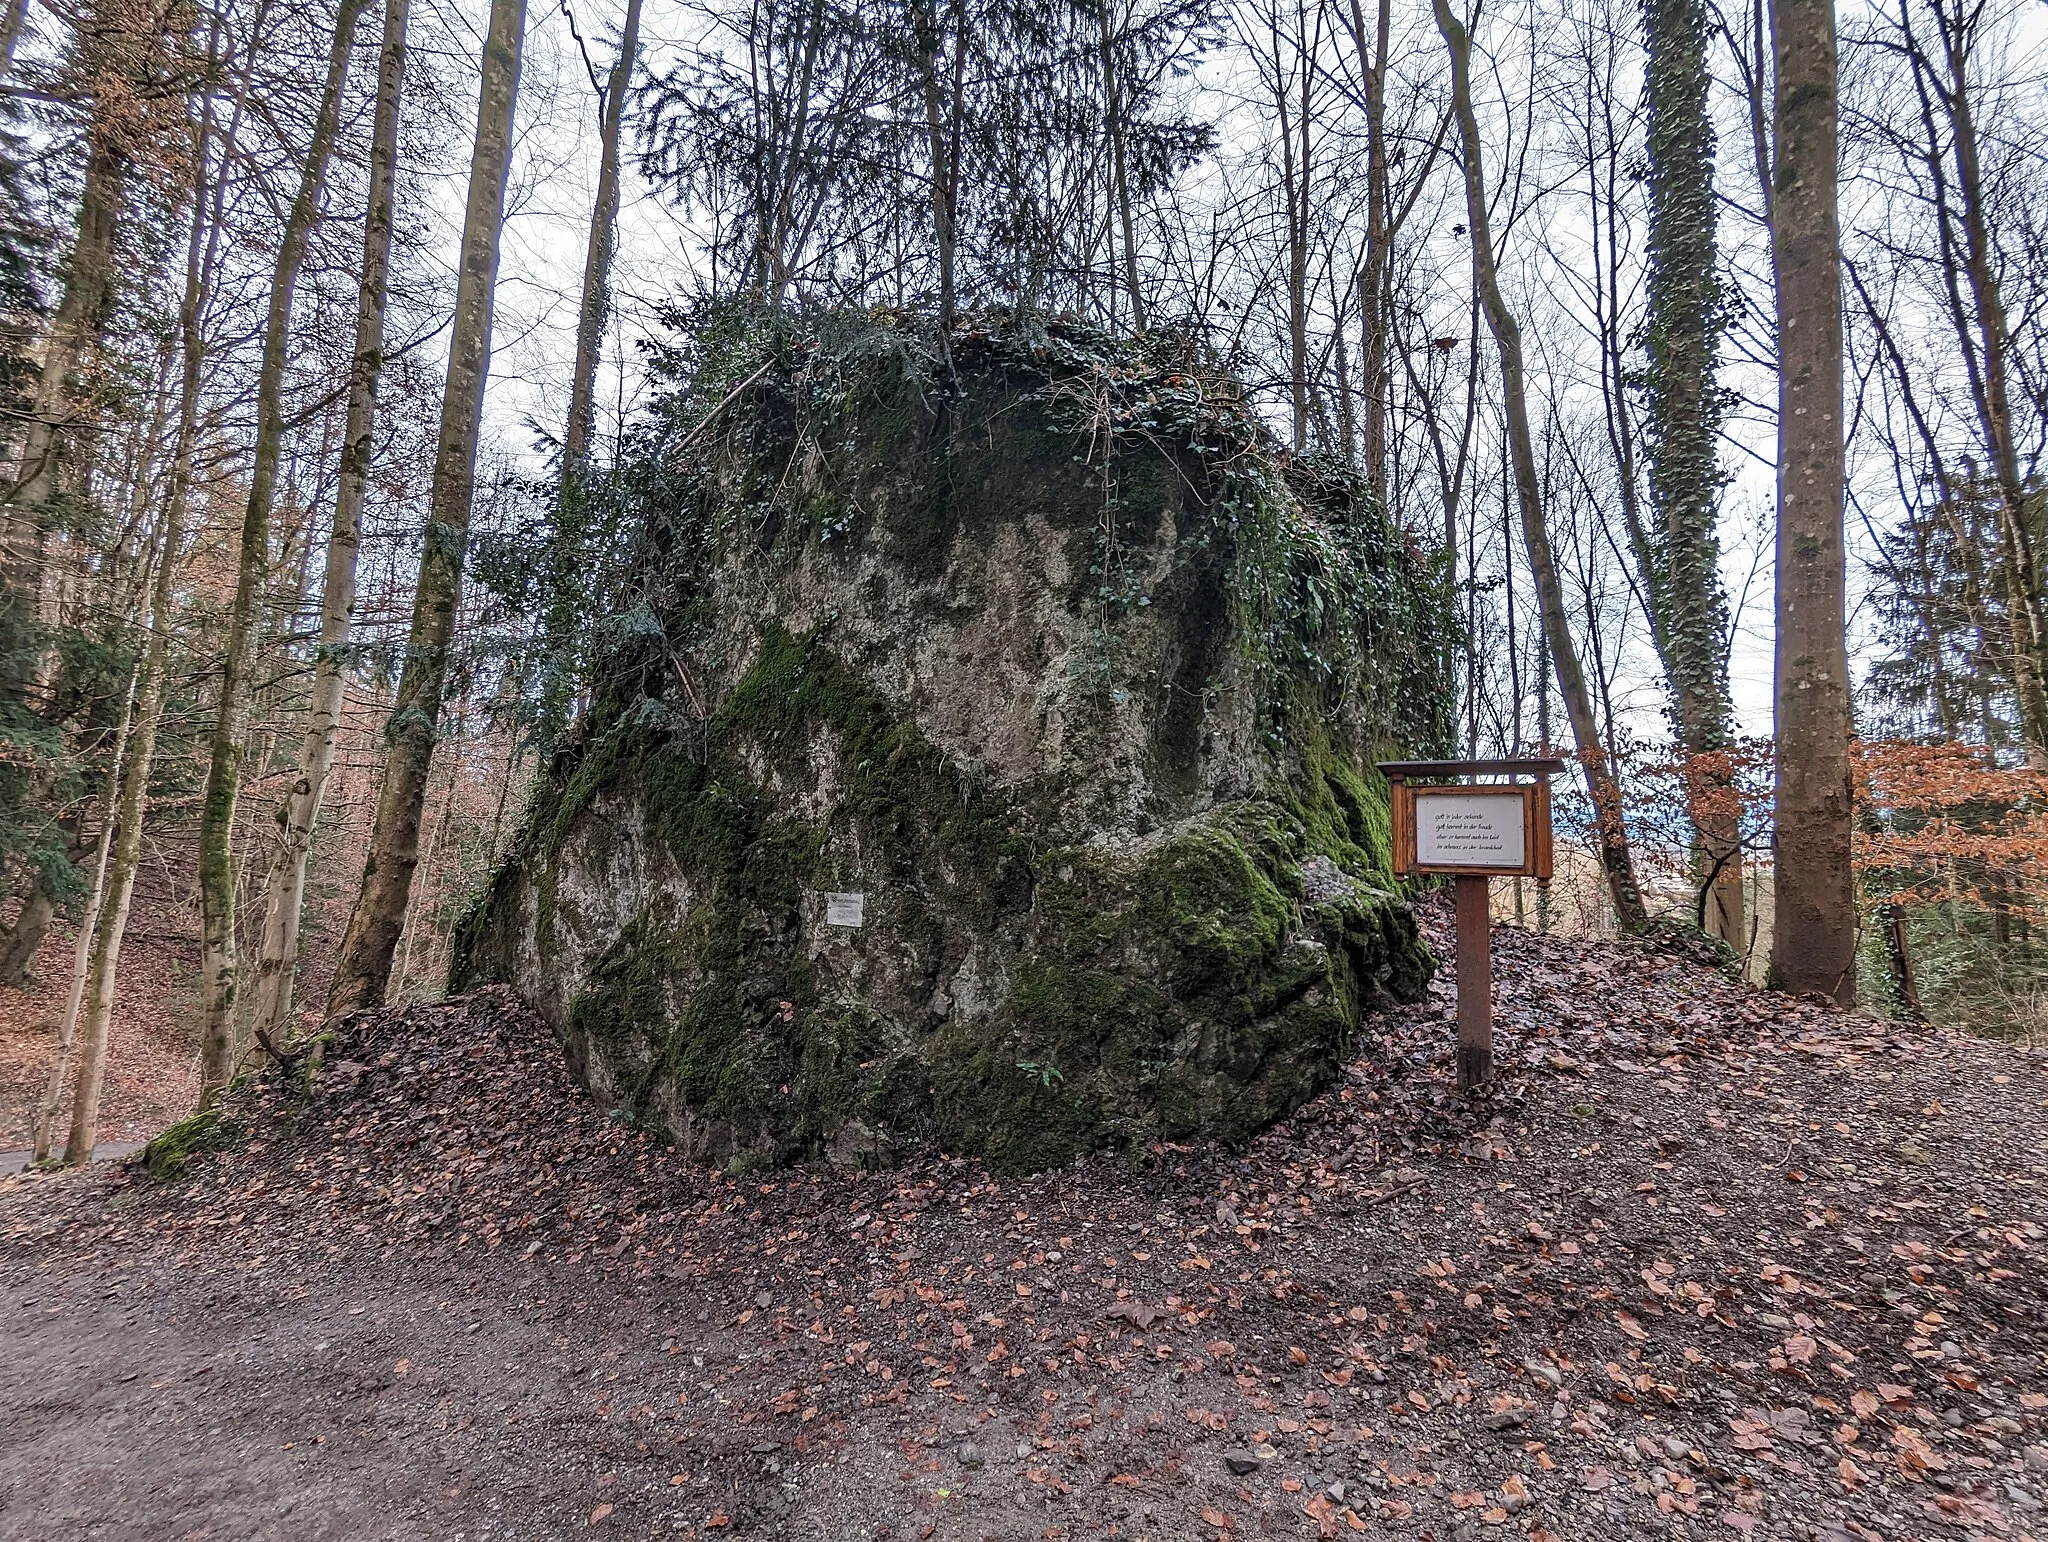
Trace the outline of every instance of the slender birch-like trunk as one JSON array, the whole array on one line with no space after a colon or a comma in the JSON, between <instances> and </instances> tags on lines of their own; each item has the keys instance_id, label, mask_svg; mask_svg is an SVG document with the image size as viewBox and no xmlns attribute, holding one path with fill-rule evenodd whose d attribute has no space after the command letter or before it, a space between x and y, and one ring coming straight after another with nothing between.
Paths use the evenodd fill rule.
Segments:
<instances>
[{"instance_id":1,"label":"slender birch-like trunk","mask_svg":"<svg viewBox=\"0 0 2048 1542\"><path fill-rule=\"evenodd\" d=\"M1773 17L1776 66L1773 118L1775 155L1772 243L1777 296L1778 392L1778 526L1776 548L1776 810L1771 984L1783 989L1821 992L1848 1006L1856 1000L1856 902L1850 849L1853 819L1844 532L1843 344L1837 178L1837 58L1833 0L1776 0Z\"/></svg>"},{"instance_id":2,"label":"slender birch-like trunk","mask_svg":"<svg viewBox=\"0 0 2048 1542\"><path fill-rule=\"evenodd\" d=\"M1451 59L1453 106L1460 133L1475 284L1499 353L1510 455L1525 547L1536 587L1540 617L1595 814L1602 863L1619 926L1625 931L1641 931L1647 919L1621 815L1620 799L1568 617L1543 512L1526 401L1525 374L1520 330L1500 290L1492 243L1480 137L1471 97L1469 37L1445 0L1434 0L1434 13Z\"/></svg>"},{"instance_id":3,"label":"slender birch-like trunk","mask_svg":"<svg viewBox=\"0 0 2048 1542\"><path fill-rule=\"evenodd\" d=\"M299 756L300 772L279 811L280 836L269 874L267 907L259 954L252 1031L281 1045L288 1035L308 858L333 762L347 683L346 652L352 632L361 520L371 460L378 388L382 371L398 125L410 0L386 0L372 140L355 347L333 523L326 549L320 632L311 702Z\"/></svg>"},{"instance_id":4,"label":"slender birch-like trunk","mask_svg":"<svg viewBox=\"0 0 2048 1542\"><path fill-rule=\"evenodd\" d=\"M429 510L405 663L387 730L388 753L363 882L349 924L328 1002L328 1015L383 1002L406 916L456 617L474 494L475 456L490 355L493 300L523 40L525 0L494 0L484 49L478 111L448 364Z\"/></svg>"},{"instance_id":5,"label":"slender birch-like trunk","mask_svg":"<svg viewBox=\"0 0 2048 1542\"><path fill-rule=\"evenodd\" d=\"M134 719L139 666L130 677L100 804L100 825L92 883L75 943L71 983L59 1022L51 1070L33 1125L33 1161L39 1165L48 1161L74 1056L82 1007L89 979L93 943L104 906L126 752ZM141 625L149 627L149 612L145 604Z\"/></svg>"},{"instance_id":6,"label":"slender birch-like trunk","mask_svg":"<svg viewBox=\"0 0 2048 1542\"><path fill-rule=\"evenodd\" d=\"M235 1010L239 976L235 920L236 872L232 844L243 753L244 715L258 622L257 596L270 564L270 527L284 434L283 388L295 291L311 232L321 210L328 161L338 127L342 94L356 23L367 0L341 0L314 125L296 196L281 233L273 273L256 394L257 433L240 543L238 569L201 810L198 883L202 926L201 1077L203 1104L227 1081L235 1062Z\"/></svg>"}]
</instances>

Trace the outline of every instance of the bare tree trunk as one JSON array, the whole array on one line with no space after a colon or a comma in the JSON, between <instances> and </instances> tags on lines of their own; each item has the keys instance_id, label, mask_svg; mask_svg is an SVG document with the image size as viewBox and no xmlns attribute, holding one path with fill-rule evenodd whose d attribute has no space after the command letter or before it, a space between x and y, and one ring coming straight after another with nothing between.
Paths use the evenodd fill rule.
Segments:
<instances>
[{"instance_id":1,"label":"bare tree trunk","mask_svg":"<svg viewBox=\"0 0 2048 1542\"><path fill-rule=\"evenodd\" d=\"M80 45L95 86L86 132L87 157L74 235L34 388L13 481L0 480L0 701L33 714L48 702L48 641L44 615L50 544L63 502L87 481L93 392L81 376L96 357L116 299L116 246L126 206L129 159L123 145L123 120L132 109L137 37L117 18L90 12L82 19ZM64 884L61 872L40 868L0 949L0 983L23 984L56 913ZM24 807L39 813L51 779L48 766L34 767Z\"/></svg>"},{"instance_id":2,"label":"bare tree trunk","mask_svg":"<svg viewBox=\"0 0 2048 1542\"><path fill-rule=\"evenodd\" d=\"M125 204L127 164L106 121L110 111L96 102L88 132L88 156L74 240L31 404L15 483L0 502L0 696L27 703L38 698L43 655L42 596L52 525L90 408L82 398L78 374L96 352L113 305L116 239Z\"/></svg>"},{"instance_id":3,"label":"bare tree trunk","mask_svg":"<svg viewBox=\"0 0 2048 1542\"><path fill-rule=\"evenodd\" d=\"M1389 386L1387 301L1391 265L1391 193L1385 122L1385 78L1390 45L1391 0L1379 0L1370 47L1360 0L1351 0L1352 27L1364 77L1367 142L1367 217L1366 248L1359 283L1361 311L1361 349L1360 378L1363 401L1363 454L1366 478L1384 510L1388 501L1387 432Z\"/></svg>"},{"instance_id":4,"label":"bare tree trunk","mask_svg":"<svg viewBox=\"0 0 2048 1542\"><path fill-rule=\"evenodd\" d=\"M2010 335L1989 229L1969 73L1972 18L1937 2L1932 7L1941 35L1946 80L1937 80L1912 31L1910 7L1900 16L1913 58L1935 187L1949 281L1953 289L1959 266L1968 284L1977 337L1958 336L1969 370L1971 393L2000 500L1999 551L2007 603L2012 671L2024 753L2031 769L2048 769L2048 641L2041 613L2040 579L2026 485L2015 441L2008 387ZM1952 214L1928 88L1932 84L1949 121L1956 166L1955 209ZM1948 227L1952 218L1962 227L1961 262L1955 262ZM1952 296L1957 330L1966 328L1959 298Z\"/></svg>"},{"instance_id":5,"label":"bare tree trunk","mask_svg":"<svg viewBox=\"0 0 2048 1542\"><path fill-rule=\"evenodd\" d=\"M283 388L295 291L311 231L320 214L328 160L338 128L341 100L355 26L366 0L341 0L315 122L295 200L283 226L274 267L256 396L257 431L248 498L241 530L237 583L232 605L208 770L201 802L198 877L202 927L201 1064L202 1102L207 1102L231 1074L235 1061L235 1008L239 973L235 927L235 870L232 842L242 763L245 701L258 627L257 598L270 561L270 526L284 433Z\"/></svg>"},{"instance_id":6,"label":"bare tree trunk","mask_svg":"<svg viewBox=\"0 0 2048 1542\"><path fill-rule=\"evenodd\" d=\"M1471 98L1469 37L1444 0L1434 0L1435 17L1450 54L1454 111L1459 125L1476 288L1499 352L1509 445L1524 542L1536 588L1540 616L1595 814L1602 863L1619 925L1623 931L1641 931L1647 920L1622 819L1619 795L1572 633L1544 519L1527 410L1521 335L1500 291L1492 244L1479 132Z\"/></svg>"},{"instance_id":7,"label":"bare tree trunk","mask_svg":"<svg viewBox=\"0 0 2048 1542\"><path fill-rule=\"evenodd\" d=\"M1132 332L1143 335L1147 327L1146 308L1140 286L1132 205L1127 165L1126 135L1121 84L1116 66L1115 39L1108 0L1104 0L1099 9L1100 33L1100 60L1113 197L1121 229L1123 278L1130 304Z\"/></svg>"},{"instance_id":8,"label":"bare tree trunk","mask_svg":"<svg viewBox=\"0 0 2048 1542\"><path fill-rule=\"evenodd\" d=\"M1281 155L1282 195L1286 204L1288 360L1291 445L1297 455L1307 450L1311 412L1308 346L1310 229L1313 177L1313 87L1316 67L1311 53L1321 40L1309 41L1305 20L1295 41L1301 77L1301 100L1291 101L1291 83L1277 6L1268 18L1273 74L1273 103Z\"/></svg>"},{"instance_id":9,"label":"bare tree trunk","mask_svg":"<svg viewBox=\"0 0 2048 1542\"><path fill-rule=\"evenodd\" d=\"M56 915L56 901L40 874L23 898L14 923L0 944L0 984L19 987L27 982L43 940Z\"/></svg>"},{"instance_id":10,"label":"bare tree trunk","mask_svg":"<svg viewBox=\"0 0 2048 1542\"><path fill-rule=\"evenodd\" d=\"M546 620L546 653L538 734L542 746L555 745L569 725L577 671L575 637L587 547L586 475L594 426L594 385L610 303L609 283L619 203L619 143L626 92L637 49L642 0L629 0L619 56L600 107L601 152L599 182L589 232L553 542L551 583Z\"/></svg>"},{"instance_id":11,"label":"bare tree trunk","mask_svg":"<svg viewBox=\"0 0 2048 1542\"><path fill-rule=\"evenodd\" d=\"M1773 254L1777 294L1779 373L1779 451L1776 604L1776 804L1772 983L1785 990L1825 992L1847 1006L1855 1000L1856 903L1851 858L1852 801L1844 543L1843 344L1837 201L1837 71L1833 0L1776 0L1773 20L1776 60Z\"/></svg>"},{"instance_id":12,"label":"bare tree trunk","mask_svg":"<svg viewBox=\"0 0 2048 1542\"><path fill-rule=\"evenodd\" d=\"M1925 1021L1925 1011L1918 989L1910 946L1905 905L1892 900L1881 907L1881 917L1884 923L1887 958L1891 973L1896 1015L1903 1020L1916 1022Z\"/></svg>"},{"instance_id":13,"label":"bare tree trunk","mask_svg":"<svg viewBox=\"0 0 2048 1542\"><path fill-rule=\"evenodd\" d=\"M619 56L610 77L601 112L601 153L598 188L589 232L563 459L564 480L580 477L587 463L594 424L594 390L603 334L610 310L609 276L612 264L620 197L619 145L625 99L636 56L642 0L628 0Z\"/></svg>"},{"instance_id":14,"label":"bare tree trunk","mask_svg":"<svg viewBox=\"0 0 2048 1542\"><path fill-rule=\"evenodd\" d=\"M100 824L93 881L79 926L74 953L72 981L58 1026L51 1071L33 1124L33 1161L39 1165L48 1160L75 1051L80 1016L89 977L93 941L104 904L125 757L133 723L138 670L130 674L127 694L100 803ZM146 607L142 625L149 625Z\"/></svg>"},{"instance_id":15,"label":"bare tree trunk","mask_svg":"<svg viewBox=\"0 0 2048 1542\"><path fill-rule=\"evenodd\" d=\"M460 760L466 736L466 701L458 704L452 736L456 745L457 761L447 766L446 786L442 808L423 849L420 864L430 897L434 892L434 861L445 845L452 822L460 779ZM397 990L404 997L422 925L430 924L428 907L424 904L411 907L396 972Z\"/></svg>"},{"instance_id":16,"label":"bare tree trunk","mask_svg":"<svg viewBox=\"0 0 2048 1542\"><path fill-rule=\"evenodd\" d=\"M320 632L311 702L299 756L300 773L280 810L281 838L269 872L267 909L259 956L252 1032L280 1045L288 1036L308 859L334 758L347 681L346 654L352 631L361 519L372 453L378 390L384 361L383 340L392 229L393 185L410 0L386 0L373 131L354 358L333 523L326 551Z\"/></svg>"},{"instance_id":17,"label":"bare tree trunk","mask_svg":"<svg viewBox=\"0 0 2048 1542\"><path fill-rule=\"evenodd\" d=\"M167 493L161 553L153 577L148 611L148 637L135 688L135 707L119 802L112 816L114 847L92 948L65 1157L67 1164L90 1160L95 1144L115 986L137 869L155 743L167 689L175 572L183 542L197 441L204 348L203 320L223 231L222 200L226 166L208 189L215 106L210 92L204 95L193 142L193 209L179 319L182 370L178 425ZM225 138L232 145L244 102L239 93ZM209 37L208 58L218 46L217 29Z\"/></svg>"},{"instance_id":18,"label":"bare tree trunk","mask_svg":"<svg viewBox=\"0 0 2048 1542\"><path fill-rule=\"evenodd\" d=\"M14 59L25 23L29 0L6 0L4 18L0 18L0 81L4 81L11 74Z\"/></svg>"},{"instance_id":19,"label":"bare tree trunk","mask_svg":"<svg viewBox=\"0 0 2048 1542\"><path fill-rule=\"evenodd\" d=\"M937 0L919 0L914 16L920 81L926 112L926 133L931 169L931 201L939 268L938 321L942 347L950 360L950 337L957 306L956 250L965 106L966 73L970 20L966 0L950 0L952 59L942 57L948 31L940 25Z\"/></svg>"},{"instance_id":20,"label":"bare tree trunk","mask_svg":"<svg viewBox=\"0 0 2048 1542\"><path fill-rule=\"evenodd\" d=\"M493 0L489 33L485 44L476 131L438 445L406 660L387 731L389 751L363 882L348 928L328 1002L328 1015L384 1001L397 942L403 930L418 848L426 785L434 750L461 585L474 490L475 456L490 353L493 299L523 37L525 0Z\"/></svg>"}]
</instances>

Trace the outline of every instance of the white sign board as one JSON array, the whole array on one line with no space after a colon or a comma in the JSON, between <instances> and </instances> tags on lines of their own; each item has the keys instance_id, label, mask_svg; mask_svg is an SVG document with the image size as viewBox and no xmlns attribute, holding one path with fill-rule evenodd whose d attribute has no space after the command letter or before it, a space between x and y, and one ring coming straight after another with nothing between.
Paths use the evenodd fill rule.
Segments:
<instances>
[{"instance_id":1,"label":"white sign board","mask_svg":"<svg viewBox=\"0 0 2048 1542\"><path fill-rule=\"evenodd\" d=\"M1497 792L1424 793L1416 797L1416 860L1422 866L1522 869L1526 861L1525 803L1520 790Z\"/></svg>"},{"instance_id":2,"label":"white sign board","mask_svg":"<svg viewBox=\"0 0 2048 1542\"><path fill-rule=\"evenodd\" d=\"M864 921L864 905L865 897L863 892L825 893L826 902L825 921L827 925L851 928L862 928Z\"/></svg>"}]
</instances>

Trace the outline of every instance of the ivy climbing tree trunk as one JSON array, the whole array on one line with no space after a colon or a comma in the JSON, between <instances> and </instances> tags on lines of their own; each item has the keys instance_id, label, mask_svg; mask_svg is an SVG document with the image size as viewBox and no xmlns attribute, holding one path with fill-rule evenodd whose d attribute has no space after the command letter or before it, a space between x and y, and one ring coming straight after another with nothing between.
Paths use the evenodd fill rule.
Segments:
<instances>
[{"instance_id":1,"label":"ivy climbing tree trunk","mask_svg":"<svg viewBox=\"0 0 2048 1542\"><path fill-rule=\"evenodd\" d=\"M1856 906L1851 859L1852 798L1844 540L1843 343L1837 190L1837 63L1833 0L1776 0L1772 246L1777 296L1779 446L1775 672L1776 726L1775 915L1770 977L1779 988L1823 992L1848 1005L1855 1001Z\"/></svg>"},{"instance_id":2,"label":"ivy climbing tree trunk","mask_svg":"<svg viewBox=\"0 0 2048 1542\"><path fill-rule=\"evenodd\" d=\"M456 617L474 492L475 459L490 353L494 291L523 39L525 0L494 0L483 55L480 93L447 370L426 529L405 662L387 731L388 753L363 882L351 917L328 1002L328 1015L384 1001L396 947L404 928Z\"/></svg>"},{"instance_id":3,"label":"ivy climbing tree trunk","mask_svg":"<svg viewBox=\"0 0 2048 1542\"><path fill-rule=\"evenodd\" d=\"M288 1033L308 858L333 760L346 686L346 652L351 638L361 521L371 461L378 388L382 372L398 129L410 0L386 0L374 114L355 345L334 516L325 555L320 635L310 707L299 755L299 773L279 811L280 839L271 864L266 915L259 954L252 1031L281 1045Z\"/></svg>"},{"instance_id":4,"label":"ivy climbing tree trunk","mask_svg":"<svg viewBox=\"0 0 2048 1542\"><path fill-rule=\"evenodd\" d=\"M1652 525L1643 579L1678 739L1692 763L1692 811L1703 929L1740 950L1745 936L1741 827L1727 754L1733 745L1733 714L1727 674L1729 613L1720 577L1717 524L1722 396L1714 373L1725 312L1716 265L1715 137L1709 105L1708 15L1704 0L1644 0L1649 224L1646 398L1648 469Z\"/></svg>"},{"instance_id":5,"label":"ivy climbing tree trunk","mask_svg":"<svg viewBox=\"0 0 2048 1542\"><path fill-rule=\"evenodd\" d=\"M1498 351L1512 474L1525 547L1537 593L1540 617L1594 811L1603 869L1619 926L1625 931L1641 931L1647 917L1621 815L1620 797L1573 635L1545 521L1526 400L1521 331L1500 290L1491 235L1480 135L1472 103L1469 35L1444 0L1434 0L1434 15L1448 49L1452 70L1452 105L1459 128L1475 285Z\"/></svg>"}]
</instances>

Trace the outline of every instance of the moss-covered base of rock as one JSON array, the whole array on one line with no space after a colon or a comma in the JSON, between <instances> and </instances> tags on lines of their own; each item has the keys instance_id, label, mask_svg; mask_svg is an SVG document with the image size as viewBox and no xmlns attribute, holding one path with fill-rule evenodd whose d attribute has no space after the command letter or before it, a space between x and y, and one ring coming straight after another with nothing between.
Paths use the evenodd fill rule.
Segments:
<instances>
[{"instance_id":1,"label":"moss-covered base of rock","mask_svg":"<svg viewBox=\"0 0 2048 1542\"><path fill-rule=\"evenodd\" d=\"M231 1145L240 1135L239 1127L217 1109L207 1109L172 1124L151 1140L140 1154L140 1164L153 1178L164 1179L175 1177L196 1157Z\"/></svg>"},{"instance_id":2,"label":"moss-covered base of rock","mask_svg":"<svg viewBox=\"0 0 2048 1542\"><path fill-rule=\"evenodd\" d=\"M626 917L559 1013L579 1074L613 1105L719 1162L884 1162L904 1143L935 1142L1011 1170L1046 1167L1096 1147L1154 1140L1246 1139L1320 1090L1349 1051L1362 1009L1419 992L1430 966L1407 906L1386 887L1387 809L1383 786L1330 759L1281 798L1237 800L1130 843L1043 845L1020 833L1024 813L963 775L838 662L824 642L768 629L752 667L701 733L677 734L622 721L589 745L559 791L532 811L545 852L502 877L468 944L471 959L501 958L487 931L514 922L517 895L531 893L537 936L547 938L596 901L586 884L624 862L653 897ZM824 924L822 895L850 888L864 893L859 931ZM781 790L800 782L833 792L803 808Z\"/></svg>"},{"instance_id":3,"label":"moss-covered base of rock","mask_svg":"<svg viewBox=\"0 0 2048 1542\"><path fill-rule=\"evenodd\" d=\"M1372 1005L1419 992L1430 963L1390 877L1386 788L1368 764L1376 746L1426 747L1403 723L1400 694L1429 676L1431 642L1395 612L1426 613L1425 582L1396 537L1348 501L1314 511L1289 488L1267 438L1219 380L1143 354L1072 357L1040 341L989 343L947 383L908 380L901 351L863 354L854 389L821 406L816 347L718 418L724 433L692 476L677 476L662 442L626 477L648 564L600 664L591 713L537 790L515 852L459 939L456 981L507 980L561 1028L580 1076L604 1102L713 1161L884 1163L908 1144L935 1143L1011 1170L1041 1168L1106 1145L1250 1137L1329 1084ZM1076 419L1088 391L1144 400L1144 430L1126 445ZM826 895L862 895L858 927L828 922ZM1161 422L1160 397L1186 405L1190 425Z\"/></svg>"}]
</instances>

